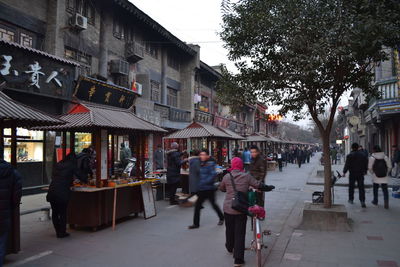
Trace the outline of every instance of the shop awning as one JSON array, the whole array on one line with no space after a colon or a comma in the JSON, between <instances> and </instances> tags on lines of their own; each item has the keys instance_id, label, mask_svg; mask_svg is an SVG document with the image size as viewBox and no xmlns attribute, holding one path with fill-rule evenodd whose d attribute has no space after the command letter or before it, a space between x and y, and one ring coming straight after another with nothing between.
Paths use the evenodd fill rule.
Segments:
<instances>
[{"instance_id":1,"label":"shop awning","mask_svg":"<svg viewBox=\"0 0 400 267\"><path fill-rule=\"evenodd\" d=\"M271 136L266 137L272 142L278 143L282 143L282 140L278 138Z\"/></svg>"},{"instance_id":2,"label":"shop awning","mask_svg":"<svg viewBox=\"0 0 400 267\"><path fill-rule=\"evenodd\" d=\"M136 116L131 110L87 102L80 102L74 106L67 114L60 116L60 119L67 122L66 124L58 126L44 127L41 129L54 130L79 131L92 131L93 127L105 129L128 130L133 130L155 132L167 132L163 129Z\"/></svg>"},{"instance_id":3,"label":"shop awning","mask_svg":"<svg viewBox=\"0 0 400 267\"><path fill-rule=\"evenodd\" d=\"M17 127L27 127L49 125L56 125L65 124L65 122L46 114L45 113L25 105L14 100L9 97L0 91L0 120L4 127L16 126Z\"/></svg>"},{"instance_id":4,"label":"shop awning","mask_svg":"<svg viewBox=\"0 0 400 267\"><path fill-rule=\"evenodd\" d=\"M252 134L254 135L247 136L246 140L242 140L245 142L270 142L272 141L268 138L259 134Z\"/></svg>"},{"instance_id":5,"label":"shop awning","mask_svg":"<svg viewBox=\"0 0 400 267\"><path fill-rule=\"evenodd\" d=\"M211 125L194 122L184 129L180 130L169 135L164 138L169 139L181 139L196 138L200 138L205 137L203 138L211 137L220 138L231 139L235 139L230 135L219 129L218 128Z\"/></svg>"},{"instance_id":6,"label":"shop awning","mask_svg":"<svg viewBox=\"0 0 400 267\"><path fill-rule=\"evenodd\" d=\"M220 128L220 127L218 128L232 137L232 139L238 140L242 140L246 139L246 138L230 130L225 128Z\"/></svg>"}]
</instances>

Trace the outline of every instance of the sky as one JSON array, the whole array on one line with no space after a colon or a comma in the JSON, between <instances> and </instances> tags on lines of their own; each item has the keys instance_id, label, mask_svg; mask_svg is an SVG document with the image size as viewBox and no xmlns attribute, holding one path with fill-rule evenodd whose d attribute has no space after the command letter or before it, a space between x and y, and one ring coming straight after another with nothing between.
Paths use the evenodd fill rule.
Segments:
<instances>
[{"instance_id":1,"label":"sky","mask_svg":"<svg viewBox=\"0 0 400 267\"><path fill-rule=\"evenodd\" d=\"M129 0L140 9L151 17L165 28L184 42L197 44L201 46L200 56L201 60L211 66L225 64L230 71L235 71L234 63L229 60L227 56L227 50L223 47L223 43L220 39L218 34L221 30L222 16L220 5L222 0L133 0ZM284 121L295 123L307 129L310 124L310 119L306 118L300 121L294 122L290 115ZM269 112L277 112L278 107L269 106ZM343 104L347 103L346 99Z\"/></svg>"}]
</instances>

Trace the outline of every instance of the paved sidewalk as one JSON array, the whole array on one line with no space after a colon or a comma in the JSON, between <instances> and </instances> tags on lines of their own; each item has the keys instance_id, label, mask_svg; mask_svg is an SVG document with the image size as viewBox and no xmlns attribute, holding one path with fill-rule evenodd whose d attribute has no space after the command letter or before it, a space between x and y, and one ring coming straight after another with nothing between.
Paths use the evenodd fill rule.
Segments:
<instances>
[{"instance_id":1,"label":"paved sidewalk","mask_svg":"<svg viewBox=\"0 0 400 267\"><path fill-rule=\"evenodd\" d=\"M233 266L233 258L225 251L224 244L225 227L217 225L218 217L207 203L201 214L201 228L196 230L187 230L187 226L192 224L193 208L169 207L165 201L157 201L157 217L147 220L141 217L118 223L116 231L106 228L97 232L71 230L71 237L63 240L56 239L51 222L38 220L44 215L38 213L21 216L22 244L22 253L8 256L6 266L52 267L65 266L124 266L156 267L160 266L187 267L224 267ZM398 244L400 237L400 200L391 198L391 210L385 210L381 207L370 207L362 211L358 203L348 207L350 217L353 221L353 232L348 233L305 231L295 230L300 222L304 201L309 201L313 191L321 190L321 186L306 185L307 180L319 162L315 156L310 164L306 164L300 169L294 165L288 165L283 172L270 172L267 177L267 182L276 186L276 190L266 194L267 217L263 224L265 229L270 229L273 233L264 240L269 247L263 251L263 259L268 267L291 266L357 266L398 266L392 262L400 263ZM43 194L23 198L22 210L40 207L47 205ZM342 187L336 189L336 203L347 203L347 189ZM246 266L254 266L255 252L245 251ZM222 207L224 193L218 193L218 201ZM251 235L249 225L246 244L250 245ZM367 188L367 200L371 200L372 192Z\"/></svg>"}]
</instances>

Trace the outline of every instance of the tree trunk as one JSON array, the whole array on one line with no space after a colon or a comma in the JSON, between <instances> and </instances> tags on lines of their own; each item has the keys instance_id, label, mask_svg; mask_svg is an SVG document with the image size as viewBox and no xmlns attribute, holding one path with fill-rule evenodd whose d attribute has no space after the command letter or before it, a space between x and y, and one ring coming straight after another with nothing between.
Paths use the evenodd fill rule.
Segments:
<instances>
[{"instance_id":1,"label":"tree trunk","mask_svg":"<svg viewBox=\"0 0 400 267\"><path fill-rule=\"evenodd\" d=\"M327 208L331 208L332 205L331 194L332 170L331 166L330 147L330 138L329 133L321 133L323 143L324 163L324 207Z\"/></svg>"}]
</instances>

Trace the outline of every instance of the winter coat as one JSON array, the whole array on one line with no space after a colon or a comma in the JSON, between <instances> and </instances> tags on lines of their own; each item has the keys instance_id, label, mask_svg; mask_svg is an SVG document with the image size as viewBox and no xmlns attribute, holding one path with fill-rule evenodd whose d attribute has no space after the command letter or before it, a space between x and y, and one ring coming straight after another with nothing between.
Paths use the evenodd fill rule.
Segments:
<instances>
[{"instance_id":1,"label":"winter coat","mask_svg":"<svg viewBox=\"0 0 400 267\"><path fill-rule=\"evenodd\" d=\"M216 175L217 175L216 170L215 171L216 165L215 160L211 159L208 159L210 160L204 162L200 162L200 178L198 186L198 191L204 191L215 190L215 184L214 186Z\"/></svg>"},{"instance_id":2,"label":"winter coat","mask_svg":"<svg viewBox=\"0 0 400 267\"><path fill-rule=\"evenodd\" d=\"M125 166L129 163L129 159L132 158L132 154L130 148L126 147L122 147L124 148L121 148L120 153L120 160L123 166Z\"/></svg>"},{"instance_id":3,"label":"winter coat","mask_svg":"<svg viewBox=\"0 0 400 267\"><path fill-rule=\"evenodd\" d=\"M267 174L267 167L265 159L260 155L256 156L258 157L252 159L249 170L250 174L255 178L260 181L264 182L266 174Z\"/></svg>"},{"instance_id":4,"label":"winter coat","mask_svg":"<svg viewBox=\"0 0 400 267\"><path fill-rule=\"evenodd\" d=\"M85 180L86 181L89 175L91 176L93 175L93 171L91 167L91 155L87 153L82 152L77 155L77 165L80 171L82 176L81 178ZM73 177L78 179L80 179L77 177ZM84 177L86 178L83 178Z\"/></svg>"},{"instance_id":5,"label":"winter coat","mask_svg":"<svg viewBox=\"0 0 400 267\"><path fill-rule=\"evenodd\" d=\"M250 164L251 160L251 154L249 150L245 151L243 153L243 160L244 164Z\"/></svg>"},{"instance_id":6,"label":"winter coat","mask_svg":"<svg viewBox=\"0 0 400 267\"><path fill-rule=\"evenodd\" d=\"M385 160L388 172L389 173L390 173L391 165L391 163L389 159L384 153L385 152L380 152L376 153L372 153L371 157L369 158L368 167L369 170L372 175L373 181L373 183L380 184L387 184L389 183L389 179L388 176L384 177L378 177L374 174L373 167L376 158L377 159L383 159Z\"/></svg>"},{"instance_id":7,"label":"winter coat","mask_svg":"<svg viewBox=\"0 0 400 267\"><path fill-rule=\"evenodd\" d=\"M2 229L6 229L5 225L10 218L13 210L15 208L19 205L22 193L22 180L20 174L14 169L12 165L3 160L0 160L0 236L2 233Z\"/></svg>"},{"instance_id":8,"label":"winter coat","mask_svg":"<svg viewBox=\"0 0 400 267\"><path fill-rule=\"evenodd\" d=\"M356 177L357 176L363 176L367 173L368 167L368 159L362 152L358 151L352 151L351 153L347 155L345 165L343 171L344 174L348 172L349 171L350 172L350 176Z\"/></svg>"},{"instance_id":9,"label":"winter coat","mask_svg":"<svg viewBox=\"0 0 400 267\"><path fill-rule=\"evenodd\" d=\"M201 164L199 157L192 157L190 158L189 159L189 185L190 193L194 193L198 192L198 188L200 179L200 170Z\"/></svg>"},{"instance_id":10,"label":"winter coat","mask_svg":"<svg viewBox=\"0 0 400 267\"><path fill-rule=\"evenodd\" d=\"M167 183L170 184L175 184L180 182L181 172L181 167L183 162L181 159L181 153L174 149L167 152Z\"/></svg>"},{"instance_id":11,"label":"winter coat","mask_svg":"<svg viewBox=\"0 0 400 267\"><path fill-rule=\"evenodd\" d=\"M162 149L157 149L154 153L154 157L155 169L163 169L164 167L164 153Z\"/></svg>"},{"instance_id":12,"label":"winter coat","mask_svg":"<svg viewBox=\"0 0 400 267\"><path fill-rule=\"evenodd\" d=\"M70 188L73 184L74 177L80 180L83 182L87 182L87 177L83 176L78 167L77 160L75 156L70 154L64 159L56 164L53 170L52 179L49 188L48 193L46 198L48 202L61 202L66 203L69 201L71 192Z\"/></svg>"},{"instance_id":13,"label":"winter coat","mask_svg":"<svg viewBox=\"0 0 400 267\"><path fill-rule=\"evenodd\" d=\"M239 191L247 193L250 186L258 189L260 185L260 181L256 180L254 177L247 173L236 170L232 170L231 173L234 179L235 184L237 191ZM221 191L226 192L226 194L223 206L223 211L228 214L237 215L242 213L232 209L232 199L235 195L235 194L231 180L230 174L229 173L224 176L219 188Z\"/></svg>"}]
</instances>

